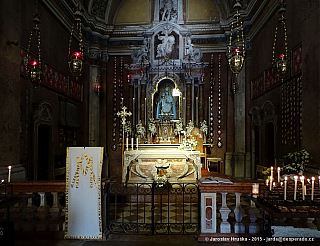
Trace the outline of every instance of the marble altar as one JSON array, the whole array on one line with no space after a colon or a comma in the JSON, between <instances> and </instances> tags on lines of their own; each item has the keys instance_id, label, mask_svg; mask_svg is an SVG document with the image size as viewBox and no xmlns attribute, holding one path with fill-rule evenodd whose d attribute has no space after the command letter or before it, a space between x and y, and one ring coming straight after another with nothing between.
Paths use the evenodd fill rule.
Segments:
<instances>
[{"instance_id":1,"label":"marble altar","mask_svg":"<svg viewBox=\"0 0 320 246\"><path fill-rule=\"evenodd\" d=\"M201 178L201 166L200 151L186 151L177 149L177 145L155 145L149 146L148 144L144 149L125 151L124 154L124 165L122 175L122 182L125 183L128 178L128 182L142 183L145 182L153 182L154 180L153 176L159 166L167 169L168 182L196 182L196 180Z\"/></svg>"}]
</instances>

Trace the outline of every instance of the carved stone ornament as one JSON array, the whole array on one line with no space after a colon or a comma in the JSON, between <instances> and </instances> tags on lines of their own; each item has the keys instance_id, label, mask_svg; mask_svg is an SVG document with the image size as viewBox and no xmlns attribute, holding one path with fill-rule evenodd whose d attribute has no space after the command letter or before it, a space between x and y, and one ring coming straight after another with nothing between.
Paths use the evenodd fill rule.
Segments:
<instances>
[{"instance_id":1,"label":"carved stone ornament","mask_svg":"<svg viewBox=\"0 0 320 246\"><path fill-rule=\"evenodd\" d=\"M160 3L160 15L161 21L165 21L172 22L176 23L178 18L178 1L176 0L161 0Z\"/></svg>"}]
</instances>

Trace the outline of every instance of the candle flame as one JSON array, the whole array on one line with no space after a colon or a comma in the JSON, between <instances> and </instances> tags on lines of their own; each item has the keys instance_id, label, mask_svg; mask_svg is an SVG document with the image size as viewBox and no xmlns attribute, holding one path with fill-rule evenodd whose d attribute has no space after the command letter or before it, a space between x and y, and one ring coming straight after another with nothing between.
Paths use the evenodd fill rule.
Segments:
<instances>
[{"instance_id":1,"label":"candle flame","mask_svg":"<svg viewBox=\"0 0 320 246\"><path fill-rule=\"evenodd\" d=\"M285 176L285 181L287 181L287 176Z\"/></svg>"},{"instance_id":2,"label":"candle flame","mask_svg":"<svg viewBox=\"0 0 320 246\"><path fill-rule=\"evenodd\" d=\"M294 176L294 179L297 180L298 178L298 176Z\"/></svg>"},{"instance_id":3,"label":"candle flame","mask_svg":"<svg viewBox=\"0 0 320 246\"><path fill-rule=\"evenodd\" d=\"M8 166L8 169L11 170L11 166Z\"/></svg>"},{"instance_id":4,"label":"candle flame","mask_svg":"<svg viewBox=\"0 0 320 246\"><path fill-rule=\"evenodd\" d=\"M316 180L315 179L315 177L312 177L312 181Z\"/></svg>"}]
</instances>

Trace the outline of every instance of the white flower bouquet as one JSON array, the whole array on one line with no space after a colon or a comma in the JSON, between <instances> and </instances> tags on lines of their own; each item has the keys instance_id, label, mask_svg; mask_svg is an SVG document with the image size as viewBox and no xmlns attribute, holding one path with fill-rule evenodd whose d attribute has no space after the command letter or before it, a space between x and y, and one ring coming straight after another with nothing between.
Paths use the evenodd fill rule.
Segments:
<instances>
[{"instance_id":1,"label":"white flower bouquet","mask_svg":"<svg viewBox=\"0 0 320 246\"><path fill-rule=\"evenodd\" d=\"M143 125L142 124L141 119L138 124L136 126L136 133L137 137L143 138L145 135L145 129Z\"/></svg>"},{"instance_id":2,"label":"white flower bouquet","mask_svg":"<svg viewBox=\"0 0 320 246\"><path fill-rule=\"evenodd\" d=\"M132 132L131 123L130 121L127 121L124 127L124 131L125 131L127 138L130 134L131 135Z\"/></svg>"},{"instance_id":3,"label":"white flower bouquet","mask_svg":"<svg viewBox=\"0 0 320 246\"><path fill-rule=\"evenodd\" d=\"M155 122L153 118L151 118L150 120L149 118L148 131L150 132L151 136L154 136L157 132Z\"/></svg>"},{"instance_id":4,"label":"white flower bouquet","mask_svg":"<svg viewBox=\"0 0 320 246\"><path fill-rule=\"evenodd\" d=\"M200 130L202 131L203 135L207 135L208 131L208 127L205 120L204 121L200 123Z\"/></svg>"},{"instance_id":5,"label":"white flower bouquet","mask_svg":"<svg viewBox=\"0 0 320 246\"><path fill-rule=\"evenodd\" d=\"M290 152L282 158L284 158L284 163L283 168L289 173L298 174L302 175L305 168L305 165L310 162L311 157L309 153L304 149L303 150L292 152Z\"/></svg>"},{"instance_id":6,"label":"white flower bouquet","mask_svg":"<svg viewBox=\"0 0 320 246\"><path fill-rule=\"evenodd\" d=\"M183 141L181 145L180 144L179 149L184 150L192 150L196 149L197 145L198 147L198 143L195 139L191 138L192 139L187 139Z\"/></svg>"},{"instance_id":7,"label":"white flower bouquet","mask_svg":"<svg viewBox=\"0 0 320 246\"><path fill-rule=\"evenodd\" d=\"M186 129L186 137L192 136L191 135L191 131L192 131L194 127L194 123L190 120L190 121L187 126Z\"/></svg>"},{"instance_id":8,"label":"white flower bouquet","mask_svg":"<svg viewBox=\"0 0 320 246\"><path fill-rule=\"evenodd\" d=\"M174 133L176 136L180 134L181 134L181 133L183 130L183 123L181 119L179 119L179 120L176 124L176 128L174 129Z\"/></svg>"}]
</instances>

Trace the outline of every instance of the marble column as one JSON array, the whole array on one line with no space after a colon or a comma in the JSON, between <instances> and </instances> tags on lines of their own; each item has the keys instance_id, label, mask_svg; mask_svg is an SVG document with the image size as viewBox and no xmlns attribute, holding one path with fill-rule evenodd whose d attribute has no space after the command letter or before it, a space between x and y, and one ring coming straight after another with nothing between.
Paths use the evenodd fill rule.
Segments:
<instances>
[{"instance_id":1,"label":"marble column","mask_svg":"<svg viewBox=\"0 0 320 246\"><path fill-rule=\"evenodd\" d=\"M191 81L187 81L186 90L186 113L185 111L186 115L186 124L190 123L189 122L192 118L192 90Z\"/></svg>"}]
</instances>

